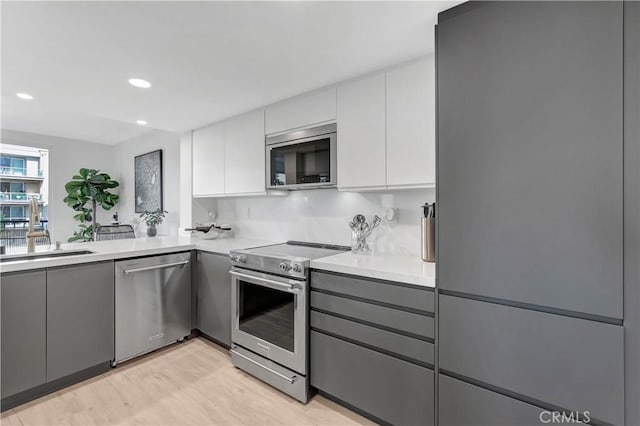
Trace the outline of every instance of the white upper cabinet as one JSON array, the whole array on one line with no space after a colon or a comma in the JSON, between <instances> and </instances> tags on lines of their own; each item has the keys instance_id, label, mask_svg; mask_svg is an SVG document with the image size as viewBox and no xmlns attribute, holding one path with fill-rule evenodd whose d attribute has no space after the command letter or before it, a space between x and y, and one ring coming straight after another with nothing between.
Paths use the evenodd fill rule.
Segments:
<instances>
[{"instance_id":1,"label":"white upper cabinet","mask_svg":"<svg viewBox=\"0 0 640 426\"><path fill-rule=\"evenodd\" d=\"M400 186L429 186L435 184L435 69L434 58L431 56L425 59L388 71L386 76L387 176L387 185L391 187Z\"/></svg>"},{"instance_id":2,"label":"white upper cabinet","mask_svg":"<svg viewBox=\"0 0 640 426\"><path fill-rule=\"evenodd\" d=\"M356 80L339 86L337 93L338 98L337 107L337 165L338 179L337 184L340 189L373 189L386 186L385 93L385 74L381 73Z\"/></svg>"},{"instance_id":3,"label":"white upper cabinet","mask_svg":"<svg viewBox=\"0 0 640 426\"><path fill-rule=\"evenodd\" d=\"M435 72L433 56L392 69L384 73L367 76L339 86L337 99L338 151L338 187L342 190L366 190L433 187L435 183Z\"/></svg>"},{"instance_id":4,"label":"white upper cabinet","mask_svg":"<svg viewBox=\"0 0 640 426\"><path fill-rule=\"evenodd\" d=\"M420 60L372 74L331 87L310 92L193 132L192 141L193 196L198 197L250 195L266 194L265 136L337 121L337 185L340 190L357 191L435 187L435 67L433 55Z\"/></svg>"},{"instance_id":5,"label":"white upper cabinet","mask_svg":"<svg viewBox=\"0 0 640 426\"><path fill-rule=\"evenodd\" d=\"M225 123L225 194L265 194L265 142L264 119L264 110L261 109L229 119Z\"/></svg>"},{"instance_id":6,"label":"white upper cabinet","mask_svg":"<svg viewBox=\"0 0 640 426\"><path fill-rule=\"evenodd\" d=\"M264 109L241 115L205 128L193 131L192 142L192 161L193 197L213 197L229 195L252 195L265 194L265 158Z\"/></svg>"},{"instance_id":7,"label":"white upper cabinet","mask_svg":"<svg viewBox=\"0 0 640 426\"><path fill-rule=\"evenodd\" d=\"M192 170L193 184L192 188L194 197L201 197L222 195L225 191L225 152L224 123L218 123L211 126L193 131L192 138Z\"/></svg>"},{"instance_id":8,"label":"white upper cabinet","mask_svg":"<svg viewBox=\"0 0 640 426\"><path fill-rule=\"evenodd\" d=\"M272 134L287 131L293 129L307 127L312 125L336 120L336 87L332 87L318 90L288 99L266 107L266 127L265 125L266 134Z\"/></svg>"}]
</instances>

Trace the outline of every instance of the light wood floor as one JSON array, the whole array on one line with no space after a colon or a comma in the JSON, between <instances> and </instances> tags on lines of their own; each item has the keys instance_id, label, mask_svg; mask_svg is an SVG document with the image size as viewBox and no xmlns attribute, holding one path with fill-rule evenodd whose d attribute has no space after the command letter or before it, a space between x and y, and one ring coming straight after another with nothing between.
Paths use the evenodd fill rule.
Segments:
<instances>
[{"instance_id":1,"label":"light wood floor","mask_svg":"<svg viewBox=\"0 0 640 426\"><path fill-rule=\"evenodd\" d=\"M115 368L104 374L5 412L0 417L1 425L265 425L339 425L372 424L368 420L318 395L304 405L234 367L227 352L222 348L202 338L196 338Z\"/></svg>"}]
</instances>

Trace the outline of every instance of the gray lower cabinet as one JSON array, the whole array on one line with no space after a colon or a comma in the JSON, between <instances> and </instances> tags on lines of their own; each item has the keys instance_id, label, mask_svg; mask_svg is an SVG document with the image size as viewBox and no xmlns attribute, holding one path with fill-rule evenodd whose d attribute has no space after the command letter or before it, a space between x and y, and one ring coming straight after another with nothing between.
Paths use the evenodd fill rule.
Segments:
<instances>
[{"instance_id":1,"label":"gray lower cabinet","mask_svg":"<svg viewBox=\"0 0 640 426\"><path fill-rule=\"evenodd\" d=\"M592 418L612 424L620 425L624 424L624 384L623 327L599 322L444 295L439 296L439 368L522 396L526 398L572 411L589 411Z\"/></svg>"},{"instance_id":2,"label":"gray lower cabinet","mask_svg":"<svg viewBox=\"0 0 640 426\"><path fill-rule=\"evenodd\" d=\"M196 274L197 286L197 303L196 328L206 335L227 346L231 346L231 281L229 273L231 265L228 256L198 251L197 256L197 270Z\"/></svg>"},{"instance_id":3,"label":"gray lower cabinet","mask_svg":"<svg viewBox=\"0 0 640 426\"><path fill-rule=\"evenodd\" d=\"M432 367L434 363L434 344L428 341L396 333L376 327L311 310L310 317L310 325L312 329L325 330L336 336L363 344L381 351L393 354L416 363L426 364Z\"/></svg>"},{"instance_id":4,"label":"gray lower cabinet","mask_svg":"<svg viewBox=\"0 0 640 426\"><path fill-rule=\"evenodd\" d=\"M432 289L350 275L312 271L310 286L310 382L313 387L383 422L399 425L431 425L435 423L434 380L434 293Z\"/></svg>"},{"instance_id":5,"label":"gray lower cabinet","mask_svg":"<svg viewBox=\"0 0 640 426\"><path fill-rule=\"evenodd\" d=\"M1 308L1 395L4 398L45 383L46 379L46 272L42 271L7 274L2 274L0 286Z\"/></svg>"},{"instance_id":6,"label":"gray lower cabinet","mask_svg":"<svg viewBox=\"0 0 640 426\"><path fill-rule=\"evenodd\" d=\"M540 426L544 420L551 420L552 414L541 408L491 391L460 380L455 379L441 374L439 378L439 426L446 426Z\"/></svg>"},{"instance_id":7,"label":"gray lower cabinet","mask_svg":"<svg viewBox=\"0 0 640 426\"><path fill-rule=\"evenodd\" d=\"M311 347L310 368L310 379L311 385L383 421L397 425L434 425L434 382L433 371L406 361L315 331L311 331L310 342Z\"/></svg>"},{"instance_id":8,"label":"gray lower cabinet","mask_svg":"<svg viewBox=\"0 0 640 426\"><path fill-rule=\"evenodd\" d=\"M114 262L105 262L47 269L47 307L46 311L47 321L47 381L51 381L114 359Z\"/></svg>"},{"instance_id":9,"label":"gray lower cabinet","mask_svg":"<svg viewBox=\"0 0 640 426\"><path fill-rule=\"evenodd\" d=\"M434 292L413 286L403 284L346 275L342 275L318 271L312 271L311 276L311 284L313 289L349 296L365 298L370 300L426 312L434 312Z\"/></svg>"},{"instance_id":10,"label":"gray lower cabinet","mask_svg":"<svg viewBox=\"0 0 640 426\"><path fill-rule=\"evenodd\" d=\"M310 299L312 307L319 310L345 316L369 323L374 323L391 329L416 335L428 338L433 338L434 334L434 319L433 317L370 303L358 300L312 291Z\"/></svg>"}]
</instances>

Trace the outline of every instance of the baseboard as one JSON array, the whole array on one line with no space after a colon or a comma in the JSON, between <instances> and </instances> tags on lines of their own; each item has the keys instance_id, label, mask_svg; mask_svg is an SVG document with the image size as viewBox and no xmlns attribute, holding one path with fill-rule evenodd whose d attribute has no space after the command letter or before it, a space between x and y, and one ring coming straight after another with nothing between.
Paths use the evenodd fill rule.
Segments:
<instances>
[{"instance_id":1,"label":"baseboard","mask_svg":"<svg viewBox=\"0 0 640 426\"><path fill-rule=\"evenodd\" d=\"M69 375L24 391L18 393L1 399L0 404L0 413L13 408L25 403L39 398L67 387L81 382L111 370L110 360L99 364Z\"/></svg>"}]
</instances>

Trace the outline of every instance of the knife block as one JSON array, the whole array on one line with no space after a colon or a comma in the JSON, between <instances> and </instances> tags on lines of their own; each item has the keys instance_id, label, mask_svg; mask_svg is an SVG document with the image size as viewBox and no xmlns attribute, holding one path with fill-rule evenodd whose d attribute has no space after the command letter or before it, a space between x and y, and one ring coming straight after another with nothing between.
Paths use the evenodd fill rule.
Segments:
<instances>
[{"instance_id":1,"label":"knife block","mask_svg":"<svg viewBox=\"0 0 640 426\"><path fill-rule=\"evenodd\" d=\"M423 217L422 220L421 232L422 240L422 260L426 262L435 262L435 218L431 217Z\"/></svg>"}]
</instances>

